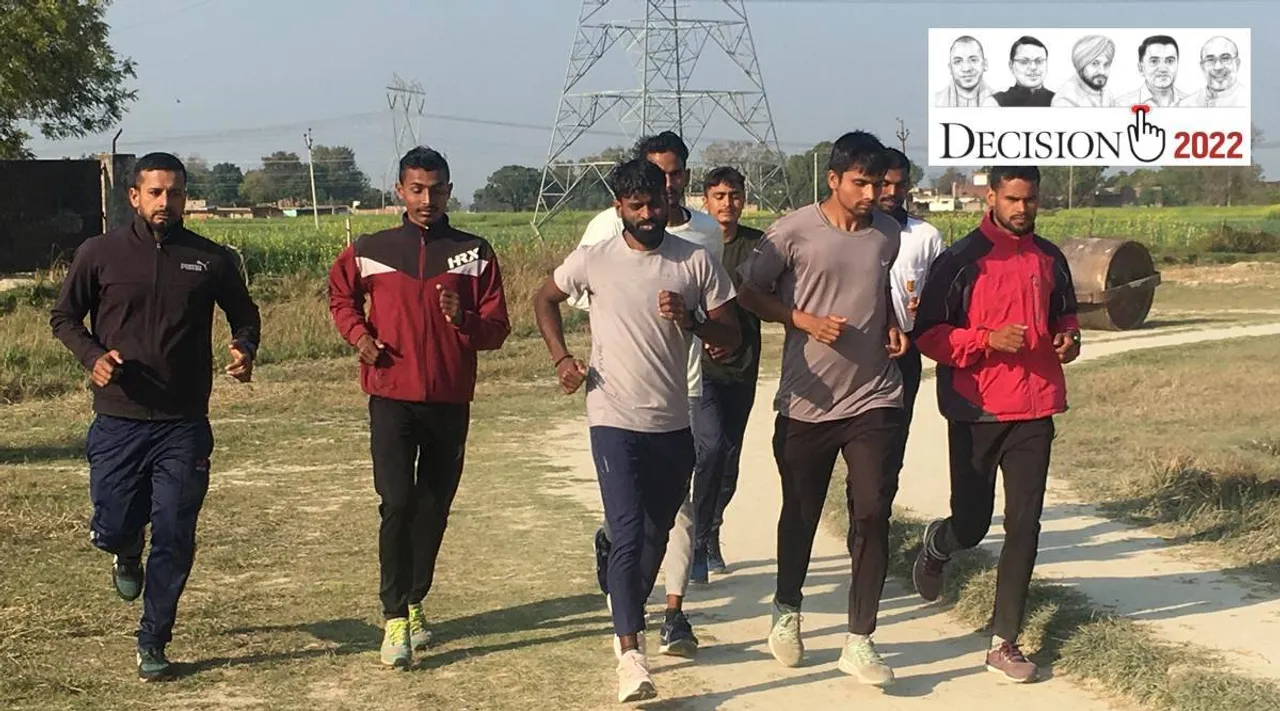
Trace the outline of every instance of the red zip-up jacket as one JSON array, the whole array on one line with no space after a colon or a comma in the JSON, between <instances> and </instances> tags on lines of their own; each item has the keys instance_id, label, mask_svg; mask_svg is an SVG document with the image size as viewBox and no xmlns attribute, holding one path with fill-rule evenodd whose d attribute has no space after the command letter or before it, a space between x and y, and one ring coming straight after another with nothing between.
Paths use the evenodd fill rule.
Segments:
<instances>
[{"instance_id":1,"label":"red zip-up jacket","mask_svg":"<svg viewBox=\"0 0 1280 711\"><path fill-rule=\"evenodd\" d=\"M340 254L329 272L329 299L331 315L341 336L354 347L366 333L384 344L383 354L375 366L360 364L361 387L367 394L401 401L468 404L474 398L478 351L500 349L511 330L498 260L490 244L481 237L455 229L445 215L427 230L404 218L400 227L362 236ZM459 294L463 318L456 327L445 317L439 305L439 284Z\"/></svg>"},{"instance_id":2,"label":"red zip-up jacket","mask_svg":"<svg viewBox=\"0 0 1280 711\"><path fill-rule=\"evenodd\" d=\"M966 422L1034 420L1058 414L1067 410L1065 375L1053 345L1055 334L1078 331L1077 302L1069 266L1063 253L1052 243L1033 234L1017 236L998 226L988 211L980 227L949 248L932 265L921 298L912 337L921 353L938 363L937 381L939 409L948 420ZM990 333L1012 323L1027 325L1025 348L1012 354L996 351L988 345Z\"/></svg>"}]
</instances>

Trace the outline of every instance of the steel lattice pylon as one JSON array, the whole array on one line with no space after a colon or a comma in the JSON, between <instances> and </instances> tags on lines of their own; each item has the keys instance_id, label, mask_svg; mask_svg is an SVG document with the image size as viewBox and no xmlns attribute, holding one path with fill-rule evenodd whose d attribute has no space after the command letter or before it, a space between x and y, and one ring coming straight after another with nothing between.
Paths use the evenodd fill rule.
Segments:
<instances>
[{"instance_id":1,"label":"steel lattice pylon","mask_svg":"<svg viewBox=\"0 0 1280 711\"><path fill-rule=\"evenodd\" d=\"M420 127L425 107L425 92L419 81L407 82L397 75L393 73L393 81L387 88L386 97L391 114L393 131L394 151L387 175L396 172L401 156L419 144ZM391 188L391 182L384 177L384 190Z\"/></svg>"},{"instance_id":2,"label":"steel lattice pylon","mask_svg":"<svg viewBox=\"0 0 1280 711\"><path fill-rule=\"evenodd\" d=\"M559 106L544 167L533 222L534 231L564 208L572 193L588 179L602 179L611 164L568 161L567 154L579 139L613 111L631 140L667 129L678 132L692 151L717 110L732 120L756 143L778 159L767 170L757 172L754 189L761 196L767 195L766 186L781 183L783 196L790 196L784 164L743 0L724 0L714 3L698 3L698 16L691 16L674 0L583 0ZM640 87L631 89L575 92L575 88L618 43L634 54ZM723 51L739 71L740 86L690 89L690 83L703 51L709 42ZM610 21L599 19L605 8L638 4L644 8L642 19ZM780 210L785 204L765 204L768 209ZM726 76L718 84L732 84Z\"/></svg>"}]
</instances>

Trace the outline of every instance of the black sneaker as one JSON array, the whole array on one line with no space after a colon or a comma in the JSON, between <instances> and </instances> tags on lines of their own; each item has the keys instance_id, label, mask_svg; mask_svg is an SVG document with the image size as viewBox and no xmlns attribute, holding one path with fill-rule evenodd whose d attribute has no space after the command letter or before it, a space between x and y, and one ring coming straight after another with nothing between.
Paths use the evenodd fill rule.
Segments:
<instances>
[{"instance_id":1,"label":"black sneaker","mask_svg":"<svg viewBox=\"0 0 1280 711\"><path fill-rule=\"evenodd\" d=\"M660 654L689 658L694 657L698 650L698 641L686 616L681 610L673 613L668 613L660 632Z\"/></svg>"},{"instance_id":2,"label":"black sneaker","mask_svg":"<svg viewBox=\"0 0 1280 711\"><path fill-rule=\"evenodd\" d=\"M722 554L718 535L712 535L707 546L707 565L709 574L721 575L727 573L727 565Z\"/></svg>"},{"instance_id":3,"label":"black sneaker","mask_svg":"<svg viewBox=\"0 0 1280 711\"><path fill-rule=\"evenodd\" d=\"M708 576L708 556L704 550L695 550L691 565L690 576L690 583L698 585L706 585L709 583Z\"/></svg>"},{"instance_id":4,"label":"black sneaker","mask_svg":"<svg viewBox=\"0 0 1280 711\"><path fill-rule=\"evenodd\" d=\"M144 581L144 573L140 558L127 558L119 556L115 556L112 568L113 585L118 596L125 601L134 601L142 594Z\"/></svg>"},{"instance_id":5,"label":"black sneaker","mask_svg":"<svg viewBox=\"0 0 1280 711\"><path fill-rule=\"evenodd\" d=\"M137 667L139 679L144 682L159 681L167 680L172 678L172 666L167 659L163 648L146 648L137 650Z\"/></svg>"},{"instance_id":6,"label":"black sneaker","mask_svg":"<svg viewBox=\"0 0 1280 711\"><path fill-rule=\"evenodd\" d=\"M597 530L593 542L598 583L603 594L608 595L607 572L609 555L611 550L611 544L603 526Z\"/></svg>"},{"instance_id":7,"label":"black sneaker","mask_svg":"<svg viewBox=\"0 0 1280 711\"><path fill-rule=\"evenodd\" d=\"M937 600L941 593L944 567L949 559L935 557L929 553L932 542L942 527L943 520L936 520L929 523L924 534L922 546L914 564L912 572L913 584L918 594L925 600L931 602Z\"/></svg>"}]
</instances>

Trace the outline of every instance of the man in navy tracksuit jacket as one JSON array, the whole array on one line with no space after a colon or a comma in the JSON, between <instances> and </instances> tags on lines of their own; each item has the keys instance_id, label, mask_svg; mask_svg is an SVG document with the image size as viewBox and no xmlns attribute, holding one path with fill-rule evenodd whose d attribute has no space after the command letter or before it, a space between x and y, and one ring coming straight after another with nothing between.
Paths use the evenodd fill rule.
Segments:
<instances>
[{"instance_id":1,"label":"man in navy tracksuit jacket","mask_svg":"<svg viewBox=\"0 0 1280 711\"><path fill-rule=\"evenodd\" d=\"M95 416L86 443L93 511L91 533L93 545L114 555L113 581L117 594L129 602L144 594L144 609L137 635L137 672L143 681L167 678L172 671L164 650L172 635L178 603L193 565L198 517L207 491L213 439L207 414L212 384L212 328L215 303L225 312L232 331L231 364L225 372L247 383L260 339L260 318L232 252L184 228L181 219L185 204L186 170L172 154L155 153L138 159L129 198L138 214L131 223L86 241L77 251L51 315L51 330L91 374ZM147 523L151 525L151 547L144 575L142 560Z\"/></svg>"}]
</instances>

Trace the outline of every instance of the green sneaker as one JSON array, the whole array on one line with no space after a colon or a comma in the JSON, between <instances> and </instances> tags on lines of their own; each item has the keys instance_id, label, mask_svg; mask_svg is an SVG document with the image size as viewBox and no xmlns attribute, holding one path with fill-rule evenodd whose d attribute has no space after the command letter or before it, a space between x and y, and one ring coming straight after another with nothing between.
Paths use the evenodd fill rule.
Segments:
<instances>
[{"instance_id":1,"label":"green sneaker","mask_svg":"<svg viewBox=\"0 0 1280 711\"><path fill-rule=\"evenodd\" d=\"M138 649L136 657L138 676L142 682L162 681L172 678L172 665L167 659L163 648Z\"/></svg>"},{"instance_id":2,"label":"green sneaker","mask_svg":"<svg viewBox=\"0 0 1280 711\"><path fill-rule=\"evenodd\" d=\"M407 618L393 618L387 620L381 648L381 664L403 670L407 670L410 665L412 656L411 652L409 628Z\"/></svg>"},{"instance_id":3,"label":"green sneaker","mask_svg":"<svg viewBox=\"0 0 1280 711\"><path fill-rule=\"evenodd\" d=\"M424 614L420 603L409 604L409 615L408 620L412 650L425 650L432 642L432 632L426 627Z\"/></svg>"},{"instance_id":4,"label":"green sneaker","mask_svg":"<svg viewBox=\"0 0 1280 711\"><path fill-rule=\"evenodd\" d=\"M135 601L142 594L144 579L144 574L140 558L123 558L119 556L115 556L113 561L112 570L113 585L118 596L125 601Z\"/></svg>"},{"instance_id":5,"label":"green sneaker","mask_svg":"<svg viewBox=\"0 0 1280 711\"><path fill-rule=\"evenodd\" d=\"M856 678L863 684L880 687L891 685L895 679L893 671L882 659L869 636L849 634L838 664L839 670Z\"/></svg>"},{"instance_id":6,"label":"green sneaker","mask_svg":"<svg viewBox=\"0 0 1280 711\"><path fill-rule=\"evenodd\" d=\"M774 602L772 606L772 629L768 639L769 650L779 662L788 667L798 667L803 659L804 649L800 634L800 625L801 617L799 609Z\"/></svg>"}]
</instances>

